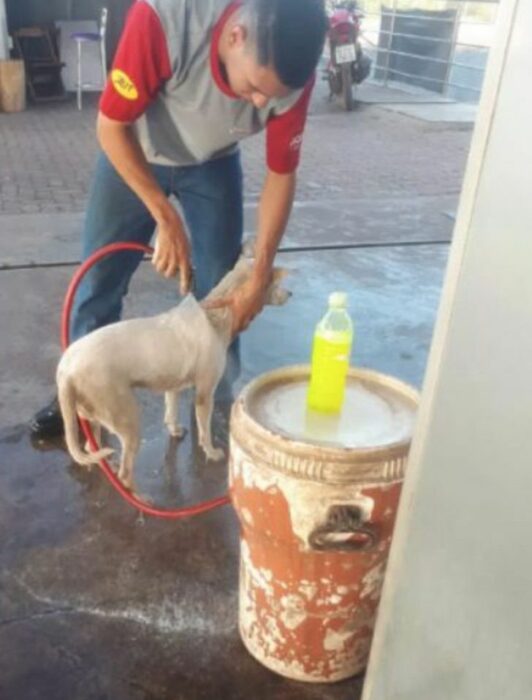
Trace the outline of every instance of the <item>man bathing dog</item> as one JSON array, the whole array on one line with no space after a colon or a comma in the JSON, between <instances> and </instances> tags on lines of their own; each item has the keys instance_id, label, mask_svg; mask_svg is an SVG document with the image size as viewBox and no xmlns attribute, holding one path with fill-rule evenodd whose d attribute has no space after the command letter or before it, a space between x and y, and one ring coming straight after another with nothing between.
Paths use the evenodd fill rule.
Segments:
<instances>
[{"instance_id":1,"label":"man bathing dog","mask_svg":"<svg viewBox=\"0 0 532 700\"><path fill-rule=\"evenodd\" d=\"M98 138L102 149L90 192L83 233L83 259L105 245L119 241L136 241L148 245L155 231L153 265L167 278L179 273L182 294L189 290L192 267L195 271L195 295L203 299L233 266L240 255L243 226L242 175L237 142L265 128L267 172L260 200L255 258L252 273L243 284L217 303L231 308L234 335L246 328L263 307L271 279L273 261L290 213L294 195L303 131L316 68L322 50L327 24L322 0L137 0L129 13L106 88L101 99L97 125ZM141 253L126 252L103 259L85 276L75 300L71 333L73 340L119 319L130 279L141 261ZM63 434L63 422L56 398L34 416L31 427L35 438L51 438ZM216 392L219 401L231 401L231 385L238 372L238 342L232 344L228 368ZM172 194L179 200L184 220L168 199Z\"/></svg>"}]
</instances>

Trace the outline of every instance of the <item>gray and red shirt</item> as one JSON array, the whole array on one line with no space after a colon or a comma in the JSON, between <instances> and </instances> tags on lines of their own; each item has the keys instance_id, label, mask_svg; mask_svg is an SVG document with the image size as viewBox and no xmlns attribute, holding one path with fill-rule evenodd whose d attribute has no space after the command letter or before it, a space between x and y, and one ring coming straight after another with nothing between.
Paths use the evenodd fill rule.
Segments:
<instances>
[{"instance_id":1,"label":"gray and red shirt","mask_svg":"<svg viewBox=\"0 0 532 700\"><path fill-rule=\"evenodd\" d=\"M137 0L130 11L117 51L109 79L100 102L101 113L114 120L134 123L139 140L148 161L156 164L181 166L201 163L228 154L236 149L238 141L266 128L267 167L278 173L290 173L297 168L309 101L314 81L314 77L304 89L292 92L288 97L270 100L265 108L260 109L235 95L224 79L218 57L218 44L225 23L239 7L239 3L226 0Z\"/></svg>"}]
</instances>

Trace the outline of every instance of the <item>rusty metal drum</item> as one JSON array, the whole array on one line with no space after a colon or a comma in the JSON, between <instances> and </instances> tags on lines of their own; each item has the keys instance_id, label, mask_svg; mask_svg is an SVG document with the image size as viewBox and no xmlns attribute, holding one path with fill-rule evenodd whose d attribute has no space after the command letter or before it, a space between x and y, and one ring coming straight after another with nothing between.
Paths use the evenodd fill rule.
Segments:
<instances>
[{"instance_id":1,"label":"rusty metal drum","mask_svg":"<svg viewBox=\"0 0 532 700\"><path fill-rule=\"evenodd\" d=\"M254 380L243 390L232 409L230 436L230 493L241 524L239 627L244 645L257 660L277 673L300 681L335 682L359 673L366 666L418 403L417 391L399 380L373 371L358 369L349 370L345 405L341 417L315 415L307 411L305 399L309 376L308 366L295 366L273 371Z\"/></svg>"}]
</instances>

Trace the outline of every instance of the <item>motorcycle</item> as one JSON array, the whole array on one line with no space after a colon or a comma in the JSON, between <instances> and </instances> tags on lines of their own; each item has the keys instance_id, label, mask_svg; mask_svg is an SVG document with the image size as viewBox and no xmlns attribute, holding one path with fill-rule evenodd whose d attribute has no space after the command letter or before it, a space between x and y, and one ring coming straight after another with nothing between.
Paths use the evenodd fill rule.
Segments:
<instances>
[{"instance_id":1,"label":"motorcycle","mask_svg":"<svg viewBox=\"0 0 532 700\"><path fill-rule=\"evenodd\" d=\"M325 72L325 77L328 81L330 91L329 100L336 96L341 97L346 111L352 111L354 102L353 85L357 85L363 82L369 75L371 68L371 60L362 50L360 39L362 13L358 11L355 2L336 6L329 18L329 29L327 37L330 53L330 57Z\"/></svg>"}]
</instances>

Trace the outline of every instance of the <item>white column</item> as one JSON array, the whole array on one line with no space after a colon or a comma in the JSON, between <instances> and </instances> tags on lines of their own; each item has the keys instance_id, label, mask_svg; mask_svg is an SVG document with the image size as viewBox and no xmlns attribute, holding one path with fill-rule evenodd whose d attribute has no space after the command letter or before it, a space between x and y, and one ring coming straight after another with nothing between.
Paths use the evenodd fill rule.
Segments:
<instances>
[{"instance_id":1,"label":"white column","mask_svg":"<svg viewBox=\"0 0 532 700\"><path fill-rule=\"evenodd\" d=\"M0 60L4 60L9 58L9 48L7 28L7 17L6 13L5 0L0 0Z\"/></svg>"},{"instance_id":2,"label":"white column","mask_svg":"<svg viewBox=\"0 0 532 700\"><path fill-rule=\"evenodd\" d=\"M504 0L499 7L498 35L491 56L465 180L446 280L422 398L422 404L407 477L363 696L364 700L518 700L532 697L532 267L532 93L528 88L532 71L532 1Z\"/></svg>"}]
</instances>

